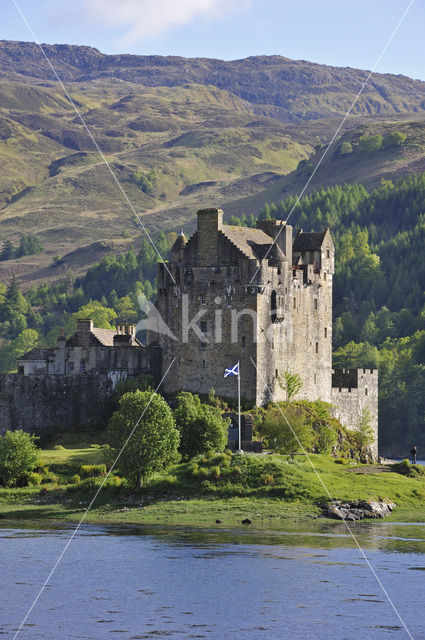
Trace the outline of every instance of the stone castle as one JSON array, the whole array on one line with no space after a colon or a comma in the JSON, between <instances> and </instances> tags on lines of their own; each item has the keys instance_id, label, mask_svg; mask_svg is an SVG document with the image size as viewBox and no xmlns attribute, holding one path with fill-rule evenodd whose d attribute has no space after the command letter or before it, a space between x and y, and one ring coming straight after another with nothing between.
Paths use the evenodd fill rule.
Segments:
<instances>
[{"instance_id":1,"label":"stone castle","mask_svg":"<svg viewBox=\"0 0 425 640\"><path fill-rule=\"evenodd\" d=\"M242 397L256 405L285 399L285 393L278 384L278 376L287 370L300 375L303 385L296 398L308 400L320 399L333 404L335 414L348 428L355 428L364 409L370 409L376 436L375 455L377 451L378 415L378 372L369 370L332 370L332 281L334 270L334 244L329 230L318 232L298 232L294 240L292 227L283 221L269 220L258 221L256 229L224 225L222 210L210 208L197 211L197 231L187 240L182 232L172 247L170 262L158 264L158 298L149 320L145 346L136 337L134 327L121 325L116 332L98 329L88 320L79 322L76 334L67 340L60 336L56 349L31 351L18 361L18 373L25 378L25 396L38 393L36 388L45 385L47 376L52 384L81 384L73 380L97 376L104 377L103 393L109 394L117 379L141 373L152 373L158 381L166 374L162 386L165 394L183 390L206 394L213 388L218 396L236 397L237 389L235 378L224 378L224 370L240 362ZM4 408L2 387L6 382L0 379L0 415Z\"/></svg>"}]
</instances>

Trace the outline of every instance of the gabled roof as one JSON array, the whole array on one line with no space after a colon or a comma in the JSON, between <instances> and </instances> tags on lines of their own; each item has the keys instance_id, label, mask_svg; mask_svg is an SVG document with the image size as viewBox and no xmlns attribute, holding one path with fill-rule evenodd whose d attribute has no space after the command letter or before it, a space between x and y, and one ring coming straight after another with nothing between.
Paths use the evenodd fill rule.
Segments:
<instances>
[{"instance_id":1,"label":"gabled roof","mask_svg":"<svg viewBox=\"0 0 425 640\"><path fill-rule=\"evenodd\" d=\"M101 345L110 347L113 346L113 339L117 332L113 330L98 328L93 327L92 334Z\"/></svg>"},{"instance_id":2,"label":"gabled roof","mask_svg":"<svg viewBox=\"0 0 425 640\"><path fill-rule=\"evenodd\" d=\"M52 348L35 348L30 351L16 360L21 361L46 361L49 357L53 357L55 350Z\"/></svg>"},{"instance_id":3,"label":"gabled roof","mask_svg":"<svg viewBox=\"0 0 425 640\"><path fill-rule=\"evenodd\" d=\"M272 239L263 231L258 229L241 227L237 226L223 225L221 228L221 232L247 257L261 260L264 256L272 243Z\"/></svg>"},{"instance_id":4,"label":"gabled roof","mask_svg":"<svg viewBox=\"0 0 425 640\"><path fill-rule=\"evenodd\" d=\"M319 232L305 232L299 231L295 239L293 246L293 252L312 251L316 251L321 249L327 230Z\"/></svg>"}]
</instances>

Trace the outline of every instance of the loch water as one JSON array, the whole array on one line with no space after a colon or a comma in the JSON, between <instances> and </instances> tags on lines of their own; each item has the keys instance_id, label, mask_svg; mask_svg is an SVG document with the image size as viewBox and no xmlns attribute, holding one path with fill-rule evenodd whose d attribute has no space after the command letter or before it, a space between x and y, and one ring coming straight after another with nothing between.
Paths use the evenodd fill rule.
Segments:
<instances>
[{"instance_id":1,"label":"loch water","mask_svg":"<svg viewBox=\"0 0 425 640\"><path fill-rule=\"evenodd\" d=\"M409 639L404 623L415 640L425 638L425 524L399 524L382 521L354 524L352 529L377 578L373 573L343 523L318 522L295 524L283 530L227 529L224 524L211 529L151 526L81 526L18 636L19 640L193 639L272 640L280 638L295 640ZM73 531L72 526L53 526L43 529L28 525L14 528L3 523L0 533L0 638L12 638ZM403 621L399 619L382 588L384 587Z\"/></svg>"}]
</instances>

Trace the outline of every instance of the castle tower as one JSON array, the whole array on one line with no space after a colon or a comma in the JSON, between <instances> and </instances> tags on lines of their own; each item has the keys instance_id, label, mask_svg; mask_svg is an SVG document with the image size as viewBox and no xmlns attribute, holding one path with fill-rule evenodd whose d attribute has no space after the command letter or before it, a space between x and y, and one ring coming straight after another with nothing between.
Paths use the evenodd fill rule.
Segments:
<instances>
[{"instance_id":1,"label":"castle tower","mask_svg":"<svg viewBox=\"0 0 425 640\"><path fill-rule=\"evenodd\" d=\"M163 384L166 392L185 390L206 395L213 387L218 395L236 396L236 385L223 377L225 369L239 360L241 364L242 395L255 403L284 399L284 393L277 383L277 376L286 370L298 373L304 382L299 398L331 400L332 354L332 279L334 264L334 246L329 231L318 233L299 233L292 245L292 228L283 221L268 220L260 221L256 229L224 225L222 210L211 208L197 211L198 230L187 240L180 235L174 244L170 264L158 264L158 293L157 308L169 331L147 337L151 343L157 341L162 348L163 373L174 359L173 367Z\"/></svg>"}]
</instances>

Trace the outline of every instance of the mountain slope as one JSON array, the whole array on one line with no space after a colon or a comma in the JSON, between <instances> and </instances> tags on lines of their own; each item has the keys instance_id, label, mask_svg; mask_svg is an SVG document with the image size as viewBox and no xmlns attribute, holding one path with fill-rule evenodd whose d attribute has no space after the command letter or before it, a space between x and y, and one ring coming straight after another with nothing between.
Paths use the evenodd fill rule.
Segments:
<instances>
[{"instance_id":1,"label":"mountain slope","mask_svg":"<svg viewBox=\"0 0 425 640\"><path fill-rule=\"evenodd\" d=\"M344 114L369 73L364 70L326 66L305 61L294 61L281 56L254 56L242 60L228 61L200 58L190 59L173 56L106 55L93 48L67 45L43 45L49 58L63 80L69 82L82 82L93 81L103 78L116 78L145 86L180 86L186 83L212 85L231 92L256 106L256 111L289 122ZM425 107L425 83L401 75L383 74L374 74L356 104L354 114L380 114L424 112ZM10 76L14 74L46 80L55 79L39 49L34 43L0 41L0 66L3 75Z\"/></svg>"},{"instance_id":2,"label":"mountain slope","mask_svg":"<svg viewBox=\"0 0 425 640\"><path fill-rule=\"evenodd\" d=\"M224 207L225 214L257 213L266 201L277 201L291 193L297 193L306 182L310 165L315 165L368 72L331 67L274 56L262 56L233 61L151 56L107 56L89 47L46 45L46 51L96 140L139 215L152 233L191 225L196 208L213 204ZM28 281L32 273L60 277L61 269L47 269L55 255L62 256L83 247L88 260L96 255L92 245L105 239L107 247L120 247L128 235L140 234L140 227L72 106L67 100L36 44L0 41L0 228L2 239L16 243L23 232L37 235L47 251L30 258L0 262L0 282L13 272ZM355 180L374 187L381 177L424 169L423 132L425 113L425 83L400 76L376 74L361 96L339 139L313 179L311 187ZM384 136L390 130L405 130L408 139L402 148L382 151L370 157L358 153L356 145L361 132L382 132ZM340 156L340 142L352 140L354 151L350 156Z\"/></svg>"}]
</instances>

